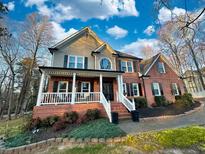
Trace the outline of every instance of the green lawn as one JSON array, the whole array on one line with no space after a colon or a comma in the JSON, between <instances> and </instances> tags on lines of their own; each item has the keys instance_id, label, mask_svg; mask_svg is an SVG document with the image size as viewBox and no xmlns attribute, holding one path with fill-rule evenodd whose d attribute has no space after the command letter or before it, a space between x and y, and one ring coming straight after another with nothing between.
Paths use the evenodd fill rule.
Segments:
<instances>
[{"instance_id":1,"label":"green lawn","mask_svg":"<svg viewBox=\"0 0 205 154\"><path fill-rule=\"evenodd\" d=\"M0 123L0 136L3 136L1 135L8 137L15 136L15 135L20 133L22 132L25 125L27 124L28 116L23 116L25 117L16 118L18 119L6 120L1 120Z\"/></svg>"},{"instance_id":2,"label":"green lawn","mask_svg":"<svg viewBox=\"0 0 205 154\"><path fill-rule=\"evenodd\" d=\"M120 136L124 136L126 135L124 131L123 131L116 125L111 123L106 119L98 119L100 120L91 121L76 128L67 134L66 133L65 137L74 138L106 138Z\"/></svg>"}]
</instances>

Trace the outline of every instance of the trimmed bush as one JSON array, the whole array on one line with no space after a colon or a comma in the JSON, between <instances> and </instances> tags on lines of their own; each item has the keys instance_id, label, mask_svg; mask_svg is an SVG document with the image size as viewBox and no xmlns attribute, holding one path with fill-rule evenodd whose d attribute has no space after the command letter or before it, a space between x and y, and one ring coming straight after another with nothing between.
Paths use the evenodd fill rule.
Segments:
<instances>
[{"instance_id":1,"label":"trimmed bush","mask_svg":"<svg viewBox=\"0 0 205 154\"><path fill-rule=\"evenodd\" d=\"M41 121L39 117L37 117L39 118L31 119L25 127L26 130L30 130L37 129L41 127Z\"/></svg>"},{"instance_id":2,"label":"trimmed bush","mask_svg":"<svg viewBox=\"0 0 205 154\"><path fill-rule=\"evenodd\" d=\"M163 106L167 106L169 103L164 96L155 96L155 100L157 107Z\"/></svg>"},{"instance_id":3,"label":"trimmed bush","mask_svg":"<svg viewBox=\"0 0 205 154\"><path fill-rule=\"evenodd\" d=\"M57 131L62 130L66 128L66 122L63 120L59 120L61 121L56 121L58 122L54 123L52 127L54 131Z\"/></svg>"},{"instance_id":4,"label":"trimmed bush","mask_svg":"<svg viewBox=\"0 0 205 154\"><path fill-rule=\"evenodd\" d=\"M177 95L176 97L175 95L175 100L178 100L183 98L183 96L181 95Z\"/></svg>"},{"instance_id":5,"label":"trimmed bush","mask_svg":"<svg viewBox=\"0 0 205 154\"><path fill-rule=\"evenodd\" d=\"M146 99L143 97L136 97L138 98L134 98L136 108L146 108L148 106L147 103Z\"/></svg>"},{"instance_id":6,"label":"trimmed bush","mask_svg":"<svg viewBox=\"0 0 205 154\"><path fill-rule=\"evenodd\" d=\"M88 109L85 115L86 115L86 116L88 120L92 120L99 119L100 115L100 111L97 109Z\"/></svg>"},{"instance_id":7,"label":"trimmed bush","mask_svg":"<svg viewBox=\"0 0 205 154\"><path fill-rule=\"evenodd\" d=\"M76 122L77 121L79 117L77 112L73 111L71 112L67 113L69 112L64 113L63 119L64 117L65 122L72 124Z\"/></svg>"},{"instance_id":8,"label":"trimmed bush","mask_svg":"<svg viewBox=\"0 0 205 154\"><path fill-rule=\"evenodd\" d=\"M194 102L193 103L193 98L191 94L189 93L184 93L182 96L177 98L175 102L175 103L180 104L184 107L191 107L192 106Z\"/></svg>"},{"instance_id":9,"label":"trimmed bush","mask_svg":"<svg viewBox=\"0 0 205 154\"><path fill-rule=\"evenodd\" d=\"M49 126L53 126L53 124L57 122L58 120L59 122L60 117L55 115L53 116L48 117Z\"/></svg>"}]
</instances>

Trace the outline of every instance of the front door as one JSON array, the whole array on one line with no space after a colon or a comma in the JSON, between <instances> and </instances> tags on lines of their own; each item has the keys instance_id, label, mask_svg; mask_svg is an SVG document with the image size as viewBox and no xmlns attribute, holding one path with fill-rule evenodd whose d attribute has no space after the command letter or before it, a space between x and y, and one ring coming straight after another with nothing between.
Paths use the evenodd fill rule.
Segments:
<instances>
[{"instance_id":1,"label":"front door","mask_svg":"<svg viewBox=\"0 0 205 154\"><path fill-rule=\"evenodd\" d=\"M112 101L114 100L113 89L113 83L111 82L103 82L103 93L106 99Z\"/></svg>"}]
</instances>

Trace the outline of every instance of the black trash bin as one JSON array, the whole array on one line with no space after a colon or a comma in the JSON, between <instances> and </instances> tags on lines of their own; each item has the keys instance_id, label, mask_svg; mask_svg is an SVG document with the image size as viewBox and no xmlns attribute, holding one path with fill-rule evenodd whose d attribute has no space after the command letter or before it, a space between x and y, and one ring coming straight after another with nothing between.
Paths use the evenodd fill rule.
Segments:
<instances>
[{"instance_id":1,"label":"black trash bin","mask_svg":"<svg viewBox=\"0 0 205 154\"><path fill-rule=\"evenodd\" d=\"M133 111L131 111L131 116L133 121L135 122L139 122L139 112L135 110Z\"/></svg>"},{"instance_id":2,"label":"black trash bin","mask_svg":"<svg viewBox=\"0 0 205 154\"><path fill-rule=\"evenodd\" d=\"M118 113L116 112L111 112L112 122L112 123L117 124L118 124Z\"/></svg>"}]
</instances>

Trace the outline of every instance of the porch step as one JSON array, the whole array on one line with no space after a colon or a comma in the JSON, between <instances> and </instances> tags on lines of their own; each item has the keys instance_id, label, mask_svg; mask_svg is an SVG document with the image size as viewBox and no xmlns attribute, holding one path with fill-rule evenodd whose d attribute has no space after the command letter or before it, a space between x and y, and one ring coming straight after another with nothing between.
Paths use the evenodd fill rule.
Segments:
<instances>
[{"instance_id":1,"label":"porch step","mask_svg":"<svg viewBox=\"0 0 205 154\"><path fill-rule=\"evenodd\" d=\"M131 119L131 114L130 113L124 105L120 102L112 102L111 105L112 112L117 112L119 116L119 120L126 119Z\"/></svg>"}]
</instances>

